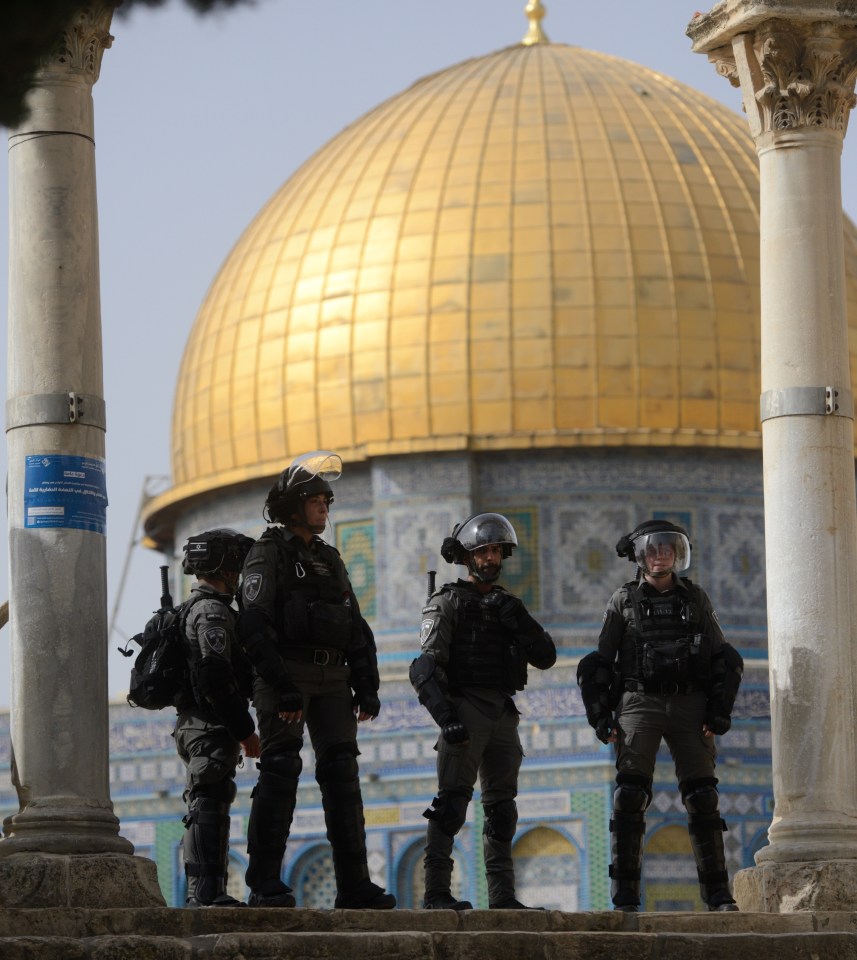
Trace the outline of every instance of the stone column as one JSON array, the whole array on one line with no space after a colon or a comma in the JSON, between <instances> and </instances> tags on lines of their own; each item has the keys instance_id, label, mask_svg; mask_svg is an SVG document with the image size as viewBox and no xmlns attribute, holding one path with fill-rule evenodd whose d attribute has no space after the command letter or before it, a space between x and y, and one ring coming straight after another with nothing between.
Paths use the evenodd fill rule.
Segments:
<instances>
[{"instance_id":1,"label":"stone column","mask_svg":"<svg viewBox=\"0 0 857 960\"><path fill-rule=\"evenodd\" d=\"M115 3L94 3L77 13L49 57L42 63L28 100L29 118L9 135L10 257L7 426L11 652L12 660L12 742L20 811L5 822L6 836L0 843L0 904L29 906L64 905L118 906L162 903L152 862L132 857L133 846L120 836L109 793L105 528L105 409L103 401L92 87L97 77Z\"/></svg>"},{"instance_id":2,"label":"stone column","mask_svg":"<svg viewBox=\"0 0 857 960\"><path fill-rule=\"evenodd\" d=\"M857 909L857 683L857 511L840 177L841 149L851 108L857 64L857 16L840 14L833 0L780 0L774 16L768 0L727 0L708 14L695 17L688 30L697 52L706 52L722 74L739 86L760 160L762 389L761 412L763 441L774 810L768 845L756 855L757 866L736 876L735 893L742 910Z\"/></svg>"}]
</instances>

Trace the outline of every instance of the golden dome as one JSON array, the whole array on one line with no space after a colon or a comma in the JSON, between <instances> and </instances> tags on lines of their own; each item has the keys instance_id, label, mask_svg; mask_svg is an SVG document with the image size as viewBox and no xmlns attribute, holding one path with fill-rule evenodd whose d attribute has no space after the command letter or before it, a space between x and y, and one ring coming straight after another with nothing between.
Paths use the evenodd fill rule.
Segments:
<instances>
[{"instance_id":1,"label":"golden dome","mask_svg":"<svg viewBox=\"0 0 857 960\"><path fill-rule=\"evenodd\" d=\"M352 124L314 155L268 202L232 250L200 309L180 369L172 435L173 487L147 508L150 530L161 525L153 515L198 494L277 473L292 456L316 448L336 449L346 461L412 452L618 445L760 447L758 163L745 119L688 87L639 65L575 47L533 41L517 45L426 77ZM854 229L849 223L849 302L857 318Z\"/></svg>"}]
</instances>

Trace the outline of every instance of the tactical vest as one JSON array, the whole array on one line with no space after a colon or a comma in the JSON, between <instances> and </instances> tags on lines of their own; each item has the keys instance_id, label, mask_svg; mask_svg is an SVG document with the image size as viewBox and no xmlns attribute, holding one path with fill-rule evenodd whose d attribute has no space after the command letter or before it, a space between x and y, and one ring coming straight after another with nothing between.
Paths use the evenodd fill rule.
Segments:
<instances>
[{"instance_id":1,"label":"tactical vest","mask_svg":"<svg viewBox=\"0 0 857 960\"><path fill-rule=\"evenodd\" d=\"M336 549L319 541L311 553L300 538L286 538L278 528L270 528L260 539L273 541L277 547L278 557L276 576L276 626L278 634L288 645L344 650L350 646L355 631L350 600L350 586L344 565Z\"/></svg>"},{"instance_id":2,"label":"tactical vest","mask_svg":"<svg viewBox=\"0 0 857 960\"><path fill-rule=\"evenodd\" d=\"M474 591L454 584L447 584L441 590L454 594L460 599L451 637L449 661L447 671L451 687L479 686L498 690L511 694L525 688L527 680L527 662L522 649L508 629L499 622L496 605L485 602L485 598Z\"/></svg>"},{"instance_id":3,"label":"tactical vest","mask_svg":"<svg viewBox=\"0 0 857 960\"><path fill-rule=\"evenodd\" d=\"M230 605L219 595L193 591L183 612L182 631L185 653L187 659L188 669L182 685L182 689L176 699L175 706L180 711L193 706L204 711L210 711L210 705L197 689L195 673L195 666L199 657L199 649L196 641L192 642L187 633L187 621L192 605L203 599L221 599L234 623L236 614ZM234 637L230 647L230 664L239 692L248 700L252 698L252 665Z\"/></svg>"},{"instance_id":4,"label":"tactical vest","mask_svg":"<svg viewBox=\"0 0 857 960\"><path fill-rule=\"evenodd\" d=\"M626 584L623 612L626 623L626 631L620 654L620 668L623 680L633 679L653 688L670 689L704 684L709 678L711 641L701 633L701 607L696 601L696 590L689 579L681 578L689 589L689 595L676 591L650 596L637 581Z\"/></svg>"}]
</instances>

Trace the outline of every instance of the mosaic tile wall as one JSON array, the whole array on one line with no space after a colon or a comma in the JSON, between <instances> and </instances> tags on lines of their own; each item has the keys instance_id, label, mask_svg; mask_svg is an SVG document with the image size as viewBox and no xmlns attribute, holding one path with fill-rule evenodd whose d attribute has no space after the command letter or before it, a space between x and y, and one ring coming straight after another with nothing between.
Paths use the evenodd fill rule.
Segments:
<instances>
[{"instance_id":1,"label":"mosaic tile wall","mask_svg":"<svg viewBox=\"0 0 857 960\"><path fill-rule=\"evenodd\" d=\"M730 872L752 864L753 853L764 843L771 812L769 708L765 656L765 597L761 460L752 452L618 450L469 454L389 458L346 467L337 485L330 539L343 553L364 611L376 630L383 678L381 717L360 727L361 770L373 877L411 906L420 895L425 822L421 815L435 791L435 729L407 682L429 570L437 570L439 584L461 573L439 558L439 544L457 522L482 509L506 513L516 526L522 547L505 566L505 585L523 597L561 646L561 662L549 672L531 671L530 687L518 697L526 756L520 784L520 826L516 845L520 890L536 902L555 889L563 909L597 909L609 906L609 817L613 777L612 755L587 726L573 672L577 657L594 646L607 597L634 569L615 555L614 542L643 518L663 515L687 525L694 545L692 575L710 592L726 632L747 657L748 668L729 735L720 742L719 770ZM157 859L160 883L169 903L181 903L184 889L180 860L183 773L171 739L172 718L116 705L110 711L111 791L123 831L143 855ZM686 840L685 818L668 755L660 757L653 803L649 811L644 886L647 903L669 908L700 903ZM308 904L331 905L330 865L311 749L306 746L298 809L283 874ZM256 536L264 527L260 510L269 484L261 483L201 503L181 519L176 535L179 548L189 534L224 524ZM484 874L481 865L481 806L475 802L457 842L456 892L485 906ZM246 821L257 772L252 762L238 772L232 831L234 890L239 888L246 850ZM0 777L0 811L5 815L18 808L8 776ZM8 716L0 714L0 770L9 767Z\"/></svg>"}]
</instances>

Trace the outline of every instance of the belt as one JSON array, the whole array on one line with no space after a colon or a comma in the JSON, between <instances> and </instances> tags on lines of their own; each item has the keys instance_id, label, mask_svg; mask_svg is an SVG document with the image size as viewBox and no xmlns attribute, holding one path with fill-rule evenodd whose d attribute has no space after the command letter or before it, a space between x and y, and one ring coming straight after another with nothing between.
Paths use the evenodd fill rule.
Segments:
<instances>
[{"instance_id":1,"label":"belt","mask_svg":"<svg viewBox=\"0 0 857 960\"><path fill-rule=\"evenodd\" d=\"M624 690L630 692L645 693L660 696L671 696L681 694L689 694L703 691L698 684L691 681L682 683L670 682L665 683L651 682L647 683L632 679L625 679L623 683Z\"/></svg>"},{"instance_id":2,"label":"belt","mask_svg":"<svg viewBox=\"0 0 857 960\"><path fill-rule=\"evenodd\" d=\"M345 651L322 648L315 648L299 647L297 648L289 648L283 655L285 660L298 660L322 666L335 666L345 663Z\"/></svg>"}]
</instances>

